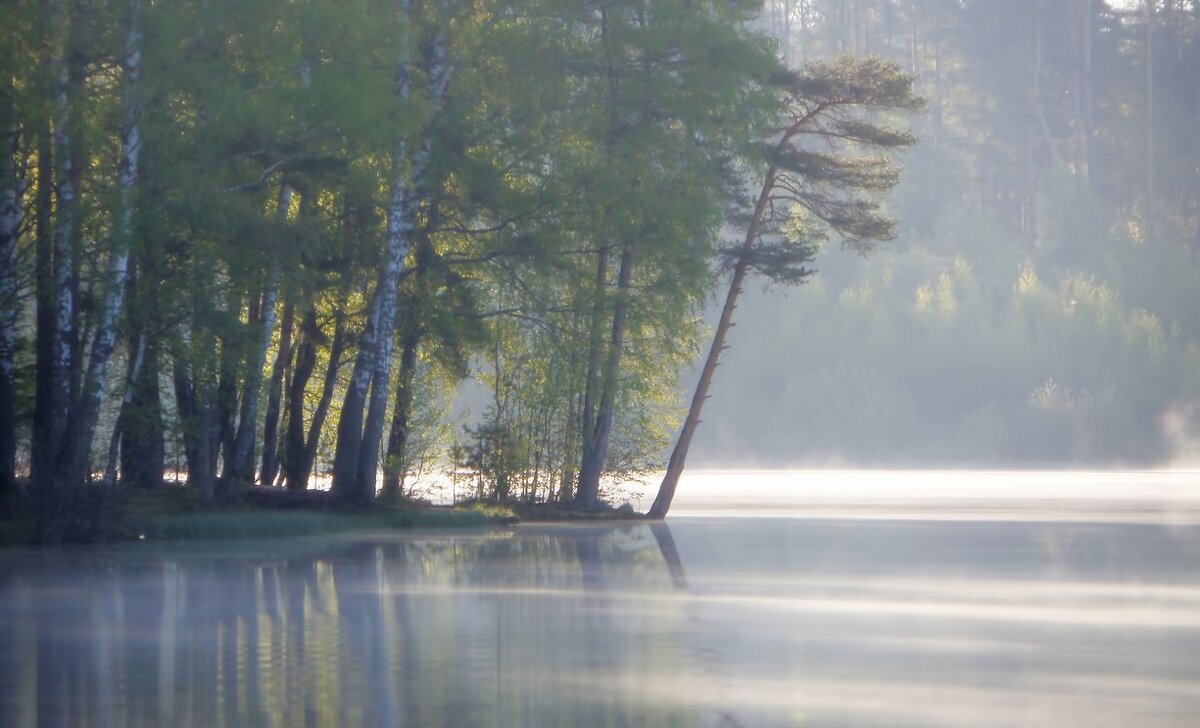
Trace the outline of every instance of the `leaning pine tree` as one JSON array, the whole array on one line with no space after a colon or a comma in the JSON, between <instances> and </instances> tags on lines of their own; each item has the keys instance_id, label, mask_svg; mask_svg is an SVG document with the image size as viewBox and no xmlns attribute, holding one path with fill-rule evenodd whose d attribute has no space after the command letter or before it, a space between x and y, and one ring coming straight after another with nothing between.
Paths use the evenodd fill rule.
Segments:
<instances>
[{"instance_id":1,"label":"leaning pine tree","mask_svg":"<svg viewBox=\"0 0 1200 728\"><path fill-rule=\"evenodd\" d=\"M647 515L655 519L664 518L670 508L702 410L732 322L733 314L747 274L753 269L775 283L796 284L807 278L817 246L832 232L841 238L844 246L863 254L870 251L876 242L894 237L894 222L880 211L878 199L898 183L899 173L892 163L891 152L913 145L916 137L885 122L889 113L919 111L925 102L913 93L913 79L896 64L879 58L843 58L811 64L798 72L780 71L778 82L785 125L764 155L766 170L741 244L722 253L732 273L725 303L691 403L656 498Z\"/></svg>"}]
</instances>

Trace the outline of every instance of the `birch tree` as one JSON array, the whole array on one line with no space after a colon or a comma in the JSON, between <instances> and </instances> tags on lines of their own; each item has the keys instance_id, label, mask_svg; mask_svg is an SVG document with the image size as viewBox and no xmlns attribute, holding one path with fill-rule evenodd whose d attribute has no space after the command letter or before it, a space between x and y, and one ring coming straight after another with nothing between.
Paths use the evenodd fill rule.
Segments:
<instances>
[{"instance_id":1,"label":"birch tree","mask_svg":"<svg viewBox=\"0 0 1200 728\"><path fill-rule=\"evenodd\" d=\"M91 446L101 408L107 396L107 369L118 335L117 327L123 311L131 241L133 237L138 175L142 141L140 124L141 110L140 88L142 43L141 28L142 0L129 0L127 34L121 63L122 79L121 101L122 119L120 131L121 155L117 177L118 199L112 250L109 255L105 287L78 402L72 409L65 446L60 461L59 482L65 487L77 487L89 479Z\"/></svg>"},{"instance_id":2,"label":"birch tree","mask_svg":"<svg viewBox=\"0 0 1200 728\"><path fill-rule=\"evenodd\" d=\"M420 203L421 186L430 166L433 142L426 128L411 141L404 137L397 141L392 156L384 261L371 298L366 325L358 340L358 353L339 421L333 475L333 489L346 502L365 503L373 501L390 382L399 279L404 269ZM420 70L425 82L420 90L422 98L435 114L445 98L454 70L444 31L438 30L423 42L419 35L422 24L411 0L402 0L398 8L407 22L399 51L393 94L403 103L413 99L414 71Z\"/></svg>"}]
</instances>

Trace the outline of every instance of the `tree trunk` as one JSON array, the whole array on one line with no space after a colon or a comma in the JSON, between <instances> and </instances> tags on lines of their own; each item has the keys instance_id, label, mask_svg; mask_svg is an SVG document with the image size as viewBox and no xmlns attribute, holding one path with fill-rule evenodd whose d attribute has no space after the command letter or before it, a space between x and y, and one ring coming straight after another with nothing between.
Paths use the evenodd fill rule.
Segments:
<instances>
[{"instance_id":1,"label":"tree trunk","mask_svg":"<svg viewBox=\"0 0 1200 728\"><path fill-rule=\"evenodd\" d=\"M175 356L173 366L173 379L178 413L182 423L185 457L187 461L188 483L197 493L202 501L208 501L214 493L216 474L216 445L214 436L217 426L211 394L197 391L196 379L181 357Z\"/></svg>"},{"instance_id":2,"label":"tree trunk","mask_svg":"<svg viewBox=\"0 0 1200 728\"><path fill-rule=\"evenodd\" d=\"M684 469L690 445L696 430L701 421L700 417L721 353L726 347L725 341L733 324L732 319L749 264L749 254L758 236L778 172L772 167L767 173L743 242L742 251L735 266L724 306L686 417L668 463L667 469L656 497L646 516L653 519L664 519L669 510L681 475Z\"/></svg>"},{"instance_id":3,"label":"tree trunk","mask_svg":"<svg viewBox=\"0 0 1200 728\"><path fill-rule=\"evenodd\" d=\"M341 365L341 358L345 351L348 338L342 312L338 311L334 337L330 349L329 360L326 370L321 395L310 426L304 448L302 464L304 475L302 483L306 481L314 467L321 434L328 414Z\"/></svg>"},{"instance_id":4,"label":"tree trunk","mask_svg":"<svg viewBox=\"0 0 1200 728\"><path fill-rule=\"evenodd\" d=\"M238 360L232 337L225 334L219 336L219 368L215 392L214 411L216 419L216 439L213 443L219 454L219 458L223 466L214 494L219 498L225 497L231 469L236 431L236 418L238 396L237 385ZM240 306L236 296L232 296L229 305L230 312L236 312Z\"/></svg>"},{"instance_id":5,"label":"tree trunk","mask_svg":"<svg viewBox=\"0 0 1200 728\"><path fill-rule=\"evenodd\" d=\"M120 420L121 430L120 461L121 481L129 487L140 489L157 488L164 480L165 463L164 430L159 382L160 362L160 344L157 335L144 333L138 337L142 352L134 352L135 368L131 371L130 390Z\"/></svg>"},{"instance_id":6,"label":"tree trunk","mask_svg":"<svg viewBox=\"0 0 1200 728\"><path fill-rule=\"evenodd\" d=\"M339 500L365 505L374 499L380 447L387 405L399 282L416 223L421 183L428 169L432 151L432 140L426 135L416 153L410 156L408 141L401 140L397 145L392 162L391 195L388 216L385 262L373 295L367 325L360 339L359 352L339 424L333 476L333 489ZM444 39L438 38L429 44L427 51L427 97L435 110L443 98L453 70L447 58ZM405 47L397 70L396 96L408 100L411 91L408 51Z\"/></svg>"},{"instance_id":7,"label":"tree trunk","mask_svg":"<svg viewBox=\"0 0 1200 728\"><path fill-rule=\"evenodd\" d=\"M47 444L52 437L51 398L51 378L55 322L54 305L53 248L52 216L53 200L52 180L54 173L51 130L48 122L40 127L37 140L37 186L34 209L35 266L35 398L31 445L31 473L34 484L48 483L51 461Z\"/></svg>"},{"instance_id":8,"label":"tree trunk","mask_svg":"<svg viewBox=\"0 0 1200 728\"><path fill-rule=\"evenodd\" d=\"M334 460L332 490L346 501L358 501L366 499L365 486L357 481L362 442L362 423L373 370L371 362L376 344L382 289L386 284L386 271L377 282L376 289L369 306L366 324L358 342L358 352L339 418Z\"/></svg>"},{"instance_id":9,"label":"tree trunk","mask_svg":"<svg viewBox=\"0 0 1200 728\"><path fill-rule=\"evenodd\" d=\"M157 330L159 323L159 287L162 281L155 246L143 245L138 248L130 267L128 292L129 302L128 326L130 330L129 363L127 386L114 436L119 438L120 481L128 487L143 489L158 487L163 482L166 459L161 396L159 386L161 338ZM112 478L106 468L105 481Z\"/></svg>"},{"instance_id":10,"label":"tree trunk","mask_svg":"<svg viewBox=\"0 0 1200 728\"><path fill-rule=\"evenodd\" d=\"M22 219L22 191L16 172L15 156L18 151L20 130L15 115L11 77L6 72L0 80L4 85L0 90L0 507L15 488L16 447L15 359L17 318L19 313L19 286L17 278L17 242Z\"/></svg>"},{"instance_id":11,"label":"tree trunk","mask_svg":"<svg viewBox=\"0 0 1200 728\"><path fill-rule=\"evenodd\" d=\"M289 414L283 462L286 487L290 490L305 491L314 464L320 436L331 402L346 341L344 319L341 311L337 311L335 328L321 394L306 438L304 423L304 394L316 362L317 343L315 338L318 334L315 315L310 311L303 326L306 337L297 350L295 371L289 392Z\"/></svg>"},{"instance_id":12,"label":"tree trunk","mask_svg":"<svg viewBox=\"0 0 1200 728\"><path fill-rule=\"evenodd\" d=\"M231 487L250 483L254 478L254 447L257 433L258 409L261 393L264 367L274 328L277 301L281 275L281 264L277 250L268 253L266 280L262 296L259 321L260 328L258 345L247 363L237 430L235 435L231 467L227 476ZM285 183L280 188L277 211L281 221L286 221L293 193L292 188Z\"/></svg>"},{"instance_id":13,"label":"tree trunk","mask_svg":"<svg viewBox=\"0 0 1200 728\"><path fill-rule=\"evenodd\" d=\"M1062 158L1056 141L1050 129L1044 107L1041 83L1043 72L1044 40L1044 22L1041 7L1036 7L1032 10L1033 16L1034 30L1033 34L1034 52L1031 86L1031 99L1040 131L1052 163L1053 167L1057 169L1062 167Z\"/></svg>"},{"instance_id":14,"label":"tree trunk","mask_svg":"<svg viewBox=\"0 0 1200 728\"><path fill-rule=\"evenodd\" d=\"M270 380L268 391L268 400L264 423L262 466L259 481L263 485L272 485L278 470L278 450L279 438L278 431L284 375L291 358L294 305L291 300L287 300L284 305L279 345Z\"/></svg>"},{"instance_id":15,"label":"tree trunk","mask_svg":"<svg viewBox=\"0 0 1200 728\"><path fill-rule=\"evenodd\" d=\"M1078 71L1078 83L1079 89L1078 98L1081 129L1083 169L1089 180L1094 179L1095 117L1094 79L1092 55L1093 49L1093 0L1079 0L1081 16L1080 21L1080 55Z\"/></svg>"},{"instance_id":16,"label":"tree trunk","mask_svg":"<svg viewBox=\"0 0 1200 728\"><path fill-rule=\"evenodd\" d=\"M1155 0L1144 0L1145 20L1145 87L1146 91L1145 118L1146 193L1145 210L1145 237L1147 241L1154 242L1157 235L1155 215L1156 192L1155 135L1155 77L1154 48Z\"/></svg>"},{"instance_id":17,"label":"tree trunk","mask_svg":"<svg viewBox=\"0 0 1200 728\"><path fill-rule=\"evenodd\" d=\"M309 308L301 325L300 338L296 348L292 379L288 387L285 424L285 432L282 456L282 466L286 485L289 490L306 490L308 474L301 466L304 458L305 441L304 415L306 390L316 365L318 331L315 312Z\"/></svg>"},{"instance_id":18,"label":"tree trunk","mask_svg":"<svg viewBox=\"0 0 1200 728\"><path fill-rule=\"evenodd\" d=\"M384 475L381 493L384 497L398 498L403 496L403 486L409 463L407 450L409 429L409 419L412 401L412 387L420 336L415 322L409 331L405 333L401 354L399 378L387 448L384 461Z\"/></svg>"},{"instance_id":19,"label":"tree trunk","mask_svg":"<svg viewBox=\"0 0 1200 728\"><path fill-rule=\"evenodd\" d=\"M633 242L626 242L623 247L618 274L617 291L611 334L601 380L601 395L594 426L589 435L590 441L585 449L576 499L582 506L593 506L597 504L599 493L599 481L605 465L614 414L616 393L619 388L619 370L627 326L629 295L635 248Z\"/></svg>"},{"instance_id":20,"label":"tree trunk","mask_svg":"<svg viewBox=\"0 0 1200 728\"><path fill-rule=\"evenodd\" d=\"M581 447L581 462L591 462L594 457L592 450L594 441L592 434L595 430L597 402L600 389L600 378L603 355L603 333L605 293L608 283L608 248L604 247L598 253L594 290L595 297L589 329L589 347L582 410L580 419Z\"/></svg>"},{"instance_id":21,"label":"tree trunk","mask_svg":"<svg viewBox=\"0 0 1200 728\"><path fill-rule=\"evenodd\" d=\"M117 466L123 449L122 442L133 415L130 411L144 359L146 346L146 338L144 334L138 334L130 344L128 373L120 413L110 438L102 483L107 489L116 485L119 471L129 472L132 467Z\"/></svg>"},{"instance_id":22,"label":"tree trunk","mask_svg":"<svg viewBox=\"0 0 1200 728\"><path fill-rule=\"evenodd\" d=\"M33 443L33 478L42 495L42 514L58 509L58 483L71 407L73 343L75 333L74 266L76 199L76 174L71 133L73 96L71 75L66 55L72 39L68 28L68 38L53 61L57 85L54 102L53 150L56 170L53 239L50 260L51 291L48 295L50 314L47 369L39 372L39 378L46 377L45 399L36 404L43 430ZM55 22L65 22L61 6L56 6ZM43 529L50 524L43 518Z\"/></svg>"},{"instance_id":23,"label":"tree trunk","mask_svg":"<svg viewBox=\"0 0 1200 728\"><path fill-rule=\"evenodd\" d=\"M123 309L131 239L133 235L134 196L136 187L141 146L139 116L138 85L141 69L140 0L132 0L125 56L122 63L124 89L122 94L123 116L121 132L121 161L117 177L119 207L107 272L106 288L90 349L88 365L78 403L71 415L68 435L61 464L68 470L60 471L60 482L70 485L81 483L90 477L90 449L100 411L107 395L107 366L117 338L117 325Z\"/></svg>"}]
</instances>

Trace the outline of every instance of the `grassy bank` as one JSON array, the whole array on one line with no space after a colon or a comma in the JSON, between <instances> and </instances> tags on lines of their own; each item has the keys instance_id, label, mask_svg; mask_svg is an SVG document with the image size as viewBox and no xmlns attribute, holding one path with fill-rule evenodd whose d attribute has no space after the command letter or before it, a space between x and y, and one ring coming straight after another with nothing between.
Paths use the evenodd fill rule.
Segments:
<instances>
[{"instance_id":1,"label":"grassy bank","mask_svg":"<svg viewBox=\"0 0 1200 728\"><path fill-rule=\"evenodd\" d=\"M510 509L492 506L437 507L419 503L379 504L371 508L353 509L334 507L319 492L301 502L264 500L247 497L237 503L218 506L199 502L184 489L167 487L151 492L116 492L100 498L100 491L91 493L57 515L56 531L48 539L41 534L33 498L22 499L0 510L0 545L25 545L41 543L145 540L173 540L295 537L349 532L386 531L420 528L481 528L515 522L517 518Z\"/></svg>"},{"instance_id":2,"label":"grassy bank","mask_svg":"<svg viewBox=\"0 0 1200 728\"><path fill-rule=\"evenodd\" d=\"M523 522L590 522L639 520L643 517L627 505L617 508L606 505L588 508L556 503L516 503L501 505L474 503L446 507L417 502L380 503L368 508L343 508L331 502L326 491L292 493L276 488L249 488L235 504L216 505L199 502L189 490L168 486L150 492L85 490L71 508L59 512L55 532L49 539L40 533L33 499L25 499L0 510L0 545L21 545L43 543L146 540L162 541L251 538L281 538L352 532L381 532L419 528L482 528Z\"/></svg>"}]
</instances>

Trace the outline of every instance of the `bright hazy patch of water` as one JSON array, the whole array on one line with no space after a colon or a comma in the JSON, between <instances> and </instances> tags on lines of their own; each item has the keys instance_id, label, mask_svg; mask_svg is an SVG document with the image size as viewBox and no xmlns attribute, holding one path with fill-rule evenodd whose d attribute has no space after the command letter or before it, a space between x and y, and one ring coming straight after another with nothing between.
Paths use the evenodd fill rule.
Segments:
<instances>
[{"instance_id":1,"label":"bright hazy patch of water","mask_svg":"<svg viewBox=\"0 0 1200 728\"><path fill-rule=\"evenodd\" d=\"M1199 477L1172 473L775 473L693 473L680 487L679 508L666 524L527 526L487 532L418 532L318 539L167 544L143 543L77 550L0 552L0 721L5 725L377 726L605 726L618 725L1187 726L1200 724L1200 529L1194 517Z\"/></svg>"},{"instance_id":2,"label":"bright hazy patch of water","mask_svg":"<svg viewBox=\"0 0 1200 728\"><path fill-rule=\"evenodd\" d=\"M968 520L1070 520L1078 521L1200 523L1200 471L1025 471L743 470L687 471L681 480L671 514L675 516L802 517ZM656 491L657 482L652 479L634 497L633 504L648 507Z\"/></svg>"}]
</instances>

